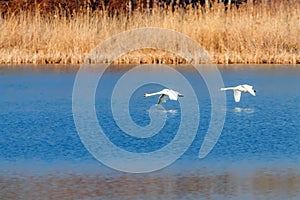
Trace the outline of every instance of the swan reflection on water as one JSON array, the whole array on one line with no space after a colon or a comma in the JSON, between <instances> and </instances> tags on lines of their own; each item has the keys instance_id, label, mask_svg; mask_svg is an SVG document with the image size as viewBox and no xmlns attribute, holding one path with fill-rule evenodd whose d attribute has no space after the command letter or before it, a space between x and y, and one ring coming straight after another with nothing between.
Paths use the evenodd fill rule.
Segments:
<instances>
[{"instance_id":1,"label":"swan reflection on water","mask_svg":"<svg viewBox=\"0 0 300 200\"><path fill-rule=\"evenodd\" d=\"M254 111L254 108L246 108L236 107L232 110L234 110L234 112L240 113L244 112L242 113L254 113L255 109Z\"/></svg>"},{"instance_id":2,"label":"swan reflection on water","mask_svg":"<svg viewBox=\"0 0 300 200\"><path fill-rule=\"evenodd\" d=\"M147 111L148 113L152 112L151 113L155 112L154 113L156 112L157 113L166 113L175 114L179 111L175 109L166 109L162 106L158 104L154 105L156 106L153 106L149 109Z\"/></svg>"}]
</instances>

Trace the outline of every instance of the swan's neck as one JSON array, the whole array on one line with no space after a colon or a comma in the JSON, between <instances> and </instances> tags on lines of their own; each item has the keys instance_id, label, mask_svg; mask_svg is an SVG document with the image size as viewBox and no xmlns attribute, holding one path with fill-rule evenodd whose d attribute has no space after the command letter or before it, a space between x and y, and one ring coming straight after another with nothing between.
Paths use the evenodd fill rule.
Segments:
<instances>
[{"instance_id":1,"label":"swan's neck","mask_svg":"<svg viewBox=\"0 0 300 200\"><path fill-rule=\"evenodd\" d=\"M234 90L236 88L234 87L228 87L226 88L220 88L221 91L230 90Z\"/></svg>"},{"instance_id":2,"label":"swan's neck","mask_svg":"<svg viewBox=\"0 0 300 200\"><path fill-rule=\"evenodd\" d=\"M159 95L162 93L160 92L154 92L156 93L151 93L147 94L149 93L145 94L146 97L152 96Z\"/></svg>"}]
</instances>

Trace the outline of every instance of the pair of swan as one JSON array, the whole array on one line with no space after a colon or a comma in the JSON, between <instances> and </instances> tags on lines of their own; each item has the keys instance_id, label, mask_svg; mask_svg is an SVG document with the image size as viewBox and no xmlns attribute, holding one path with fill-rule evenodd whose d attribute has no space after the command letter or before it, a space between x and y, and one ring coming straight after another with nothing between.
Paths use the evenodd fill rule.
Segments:
<instances>
[{"instance_id":1,"label":"pair of swan","mask_svg":"<svg viewBox=\"0 0 300 200\"><path fill-rule=\"evenodd\" d=\"M156 95L160 95L159 99L157 104L162 104L162 103L166 102L167 99L174 100L178 100L179 97L184 97L184 95L179 93L179 92L169 89L164 89L162 90L154 93L144 94L144 97L147 97ZM254 87L246 84L242 84L244 85L239 85L235 87L220 88L220 91L233 90L234 92L234 96L235 102L239 102L241 97L241 94L242 92L249 93L254 96L256 91L252 88Z\"/></svg>"}]
</instances>

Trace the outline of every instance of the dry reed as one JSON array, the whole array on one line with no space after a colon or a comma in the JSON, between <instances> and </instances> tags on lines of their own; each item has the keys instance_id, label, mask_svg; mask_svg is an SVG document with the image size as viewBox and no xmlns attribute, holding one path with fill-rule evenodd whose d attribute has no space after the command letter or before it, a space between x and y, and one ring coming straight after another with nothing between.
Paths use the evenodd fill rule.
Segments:
<instances>
[{"instance_id":1,"label":"dry reed","mask_svg":"<svg viewBox=\"0 0 300 200\"><path fill-rule=\"evenodd\" d=\"M0 19L0 64L22 64L26 63L39 64L55 63L60 64L78 64L82 63L91 50L106 39L117 33L127 30L143 27L158 27L172 29L185 34L194 39L212 55L214 63L254 63L259 64L263 63L300 64L300 43L299 39L300 27L300 1L293 0L288 3L281 1L273 5L262 4L258 7L251 4L225 11L224 6L217 4L213 5L212 9L195 9L179 10L172 12L155 7L150 14L135 11L129 16L125 15L111 16L105 10L93 12L86 11L75 14L71 17L67 17L63 11L57 10L50 15L44 16L36 12L21 11L17 13L9 13L4 17ZM117 63L129 64L136 63L166 63L173 64L185 62L172 53L152 50L140 50L126 55L114 62Z\"/></svg>"}]
</instances>

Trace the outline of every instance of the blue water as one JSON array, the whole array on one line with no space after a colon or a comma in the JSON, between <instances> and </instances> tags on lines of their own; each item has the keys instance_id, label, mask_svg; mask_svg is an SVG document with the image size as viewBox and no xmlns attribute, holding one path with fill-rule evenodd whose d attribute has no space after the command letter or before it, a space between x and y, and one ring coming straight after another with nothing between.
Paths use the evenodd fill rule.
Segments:
<instances>
[{"instance_id":1,"label":"blue water","mask_svg":"<svg viewBox=\"0 0 300 200\"><path fill-rule=\"evenodd\" d=\"M226 118L222 133L217 143L211 152L203 159L198 158L199 151L208 127L211 103L209 94L204 81L199 74L189 71L180 71L188 79L195 90L199 101L200 117L199 127L195 138L192 144L184 154L173 164L155 174L167 174L171 171L188 177L192 170L210 169L211 174L232 169L233 173L239 166L246 171L266 169L271 175L278 167L285 172L290 168L297 169L300 165L300 94L299 90L300 80L300 67L283 66L259 67L254 68L244 67L231 69L219 68L225 86L233 86L243 83L247 83L254 86L257 91L256 97L246 94L242 94L241 103L234 102L232 91L226 92ZM17 68L2 66L0 70L0 150L0 174L5 177L21 171L26 167L26 173L33 174L49 166L73 166L66 170L69 174L76 170L81 171L86 167L89 174L95 171L101 174L108 172L118 174L119 172L110 169L96 160L84 146L77 133L73 118L72 107L72 91L77 69L62 68L58 69L54 68L46 69L29 67ZM174 139L180 122L181 113L179 101L167 101L164 105L164 109L168 111L166 124L159 133L150 138L137 138L124 133L114 121L111 110L110 99L113 88L117 80L127 71L117 71L111 70L104 74L98 86L95 98L95 109L99 123L110 140L121 148L131 152L142 153L158 150ZM157 101L158 96L143 98L143 93L157 91L163 88L160 84L148 84L137 89L131 97L129 104L132 120L141 127L150 124L149 110ZM150 72L142 72L136 76L155 76L162 72L157 69ZM295 196L299 195L298 191L288 193ZM170 77L170 83L176 80ZM138 194L135 198L139 198Z\"/></svg>"}]
</instances>

